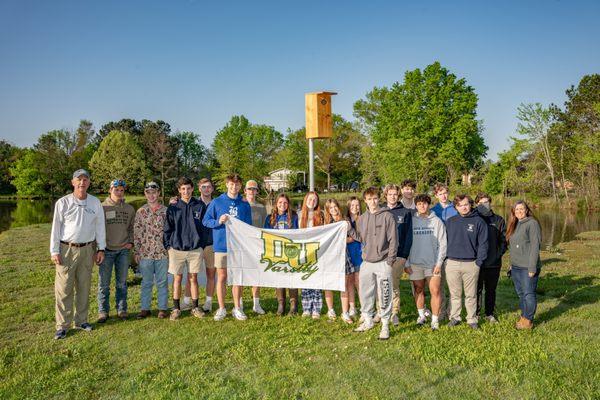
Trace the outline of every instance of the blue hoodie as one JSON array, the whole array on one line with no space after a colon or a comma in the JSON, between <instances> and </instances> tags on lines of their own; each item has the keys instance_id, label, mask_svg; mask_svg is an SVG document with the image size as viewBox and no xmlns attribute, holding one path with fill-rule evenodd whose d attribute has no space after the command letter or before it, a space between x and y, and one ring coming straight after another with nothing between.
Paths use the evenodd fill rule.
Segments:
<instances>
[{"instance_id":1,"label":"blue hoodie","mask_svg":"<svg viewBox=\"0 0 600 400\"><path fill-rule=\"evenodd\" d=\"M166 213L166 217L163 232L163 242L166 249L172 248L176 250L187 251L203 248L208 244L206 239L210 230L201 223L206 210L206 204L192 197L188 203L180 199L177 203L168 207Z\"/></svg>"},{"instance_id":2,"label":"blue hoodie","mask_svg":"<svg viewBox=\"0 0 600 400\"><path fill-rule=\"evenodd\" d=\"M225 225L218 222L222 215L227 214L251 225L252 225L251 208L249 203L243 200L240 194L235 199L231 199L225 192L218 197L214 199L210 202L207 210L202 221L205 226L212 229L213 241L213 248L214 252L227 253L227 245Z\"/></svg>"},{"instance_id":3,"label":"blue hoodie","mask_svg":"<svg viewBox=\"0 0 600 400\"><path fill-rule=\"evenodd\" d=\"M458 213L453 204L451 203L445 208L440 204L442 203L438 203L430 209L436 214L436 216L442 220L442 222L446 223L448 219L458 214Z\"/></svg>"},{"instance_id":4,"label":"blue hoodie","mask_svg":"<svg viewBox=\"0 0 600 400\"><path fill-rule=\"evenodd\" d=\"M277 215L276 220L275 226L271 226L270 219L271 221L271 215L267 215L264 224L264 228L269 229L298 229L298 218L296 213L292 214L291 222L291 226L289 226L288 221L288 216L287 212L281 215Z\"/></svg>"},{"instance_id":5,"label":"blue hoodie","mask_svg":"<svg viewBox=\"0 0 600 400\"><path fill-rule=\"evenodd\" d=\"M465 216L457 215L450 218L446 221L447 237L447 258L452 260L461 261L475 261L476 265L481 267L486 259L488 251L488 227L486 222L484 221L476 210L473 210Z\"/></svg>"}]
</instances>

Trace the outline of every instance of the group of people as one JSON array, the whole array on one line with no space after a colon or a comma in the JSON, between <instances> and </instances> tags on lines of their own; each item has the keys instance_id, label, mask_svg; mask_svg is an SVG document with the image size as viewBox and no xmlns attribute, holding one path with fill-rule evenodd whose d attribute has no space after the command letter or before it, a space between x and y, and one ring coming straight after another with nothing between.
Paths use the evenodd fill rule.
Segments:
<instances>
[{"instance_id":1,"label":"group of people","mask_svg":"<svg viewBox=\"0 0 600 400\"><path fill-rule=\"evenodd\" d=\"M400 295L399 283L403 272L408 275L418 313L417 324L423 326L430 319L431 330L438 330L442 319L449 318L448 327L461 324L463 290L467 325L477 330L482 307L485 320L496 324L495 301L503 254L510 248L510 273L519 299L521 313L516 329L532 329L537 302L535 292L541 267L540 258L541 230L527 203L520 201L513 205L509 223L492 211L490 196L481 192L474 200L466 194L459 194L450 202L447 185L437 184L433 190L438 202L434 207L428 194L415 195L416 184L411 180L385 186L382 199L378 188L370 187L364 191L362 198L350 197L344 214L337 199L328 199L321 208L319 196L314 190L305 195L300 209L296 212L284 192L274 199L271 213L257 200L258 184L253 180L247 181L241 196L242 180L236 173L226 177L226 193L212 199L213 183L205 177L198 182L200 197L194 197L194 182L184 176L177 181L178 195L166 206L161 203L159 184L147 182L144 191L147 202L136 211L124 199L127 183L119 178L111 182L107 199L103 203L88 193L90 174L81 168L72 174L73 193L58 199L55 207L50 244L51 257L56 267L55 288L56 339L63 339L74 322L76 328L91 331L94 327L87 321L93 263L99 264L98 295L98 323L104 323L109 319L111 275L115 272L115 298L117 318L127 319L127 277L131 250L142 274L140 319L151 316L152 290L156 285L158 317L176 321L187 308L195 318L202 318L213 311L213 297L216 293L218 305L213 317L217 322L226 318L227 246L225 223L232 217L257 227L271 229L309 228L341 221L347 222L345 289L341 294L341 320L352 325L358 315L355 298L358 291L361 312L357 332L365 332L381 322L380 339L389 339L390 324L399 325ZM276 288L277 315L297 315L301 296L302 317L321 318L324 295L328 319L336 320L333 291L312 289ZM232 317L245 321L241 286L232 286L233 304ZM252 287L253 312L265 314L260 302L260 287ZM205 302L200 306L198 277L204 270L206 279ZM172 307L168 307L169 291L169 273L172 277ZM426 286L430 296L430 310L426 306ZM449 293L448 304L444 280Z\"/></svg>"}]
</instances>

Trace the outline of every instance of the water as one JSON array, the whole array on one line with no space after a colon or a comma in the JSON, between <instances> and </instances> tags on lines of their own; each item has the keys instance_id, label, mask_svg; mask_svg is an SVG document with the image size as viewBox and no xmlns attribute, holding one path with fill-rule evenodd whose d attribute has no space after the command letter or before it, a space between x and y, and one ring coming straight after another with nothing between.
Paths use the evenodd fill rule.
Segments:
<instances>
[{"instance_id":1,"label":"water","mask_svg":"<svg viewBox=\"0 0 600 400\"><path fill-rule=\"evenodd\" d=\"M544 247L556 245L561 242L572 240L577 234L585 231L600 230L600 214L596 212L588 213L569 210L534 210L534 214L541 223ZM35 224L51 222L54 202L49 200L0 200L0 232L16 227L20 227ZM509 214L509 208L501 208L494 210L506 218ZM131 203L136 209L142 205L144 201L136 201ZM300 205L294 202L295 208Z\"/></svg>"}]
</instances>

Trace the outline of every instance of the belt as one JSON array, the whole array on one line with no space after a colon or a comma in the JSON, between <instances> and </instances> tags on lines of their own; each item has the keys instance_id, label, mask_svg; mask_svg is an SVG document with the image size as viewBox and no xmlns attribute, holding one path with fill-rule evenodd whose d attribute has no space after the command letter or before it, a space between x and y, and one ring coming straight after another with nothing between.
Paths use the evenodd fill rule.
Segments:
<instances>
[{"instance_id":1,"label":"belt","mask_svg":"<svg viewBox=\"0 0 600 400\"><path fill-rule=\"evenodd\" d=\"M63 241L61 239L60 243L64 244L70 247L77 247L79 248L84 247L90 245L94 243L94 241L92 241L85 243L75 243Z\"/></svg>"}]
</instances>

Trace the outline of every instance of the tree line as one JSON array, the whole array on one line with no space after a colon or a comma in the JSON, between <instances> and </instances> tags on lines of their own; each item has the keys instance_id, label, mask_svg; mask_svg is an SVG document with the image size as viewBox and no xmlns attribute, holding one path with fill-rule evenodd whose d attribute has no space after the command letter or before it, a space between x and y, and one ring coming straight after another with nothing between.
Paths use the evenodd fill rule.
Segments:
<instances>
[{"instance_id":1,"label":"tree line","mask_svg":"<svg viewBox=\"0 0 600 400\"><path fill-rule=\"evenodd\" d=\"M515 111L519 124L508 150L500 153L496 162L484 161L488 150L483 137L483 123L477 116L478 97L474 88L436 61L423 69L407 70L402 81L387 87L375 87L354 104L354 122L334 114L333 138L315 142L316 185L321 189L358 182L365 186L414 179L420 190L427 190L434 182L443 182L452 186L469 185L493 194L546 197L559 201L578 199L591 207L598 197L600 177L600 74L585 75L579 83L566 91L567 99L564 105L523 104ZM175 131L164 121L123 119L106 123L96 130L88 120L82 120L76 130L53 130L41 135L31 148L17 148L4 140L0 141L0 193L24 196L57 196L69 190L69 178L73 170L83 167L91 170L95 191L105 191L111 180L117 177L125 179L133 192L141 192L145 181L156 180L170 194L175 179L183 175L193 178L204 176L212 177L218 185L228 173L237 172L245 178L260 181L272 170L286 168L295 171L308 171L308 149L304 127L283 133L268 125L252 122L242 115L232 117L215 135L211 145L203 144L198 133ZM290 188L298 183L300 175L291 177Z\"/></svg>"}]
</instances>

